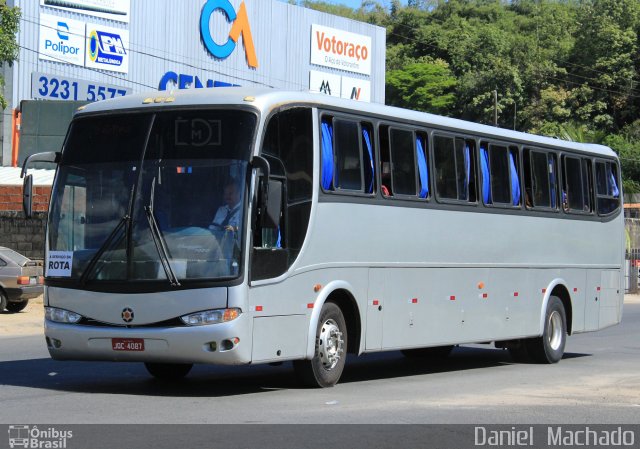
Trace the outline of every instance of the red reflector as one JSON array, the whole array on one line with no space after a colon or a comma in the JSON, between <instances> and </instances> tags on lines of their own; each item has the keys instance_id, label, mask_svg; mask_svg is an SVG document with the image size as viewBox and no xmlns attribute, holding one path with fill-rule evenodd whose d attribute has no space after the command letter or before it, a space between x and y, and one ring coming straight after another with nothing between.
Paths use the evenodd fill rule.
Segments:
<instances>
[{"instance_id":1,"label":"red reflector","mask_svg":"<svg viewBox=\"0 0 640 449\"><path fill-rule=\"evenodd\" d=\"M599 286L595 289L598 291L602 290L601 289Z\"/></svg>"},{"instance_id":2,"label":"red reflector","mask_svg":"<svg viewBox=\"0 0 640 449\"><path fill-rule=\"evenodd\" d=\"M314 307L314 303L308 303L307 306L308 309L312 309Z\"/></svg>"},{"instance_id":3,"label":"red reflector","mask_svg":"<svg viewBox=\"0 0 640 449\"><path fill-rule=\"evenodd\" d=\"M255 311L259 312L263 311L263 306L259 305L255 307Z\"/></svg>"},{"instance_id":4,"label":"red reflector","mask_svg":"<svg viewBox=\"0 0 640 449\"><path fill-rule=\"evenodd\" d=\"M519 295L519 292L514 292L513 296L516 297L520 296Z\"/></svg>"},{"instance_id":5,"label":"red reflector","mask_svg":"<svg viewBox=\"0 0 640 449\"><path fill-rule=\"evenodd\" d=\"M546 293L546 288L543 288L542 291L543 294Z\"/></svg>"},{"instance_id":6,"label":"red reflector","mask_svg":"<svg viewBox=\"0 0 640 449\"><path fill-rule=\"evenodd\" d=\"M416 298L414 298L410 301L414 304L418 303L418 299Z\"/></svg>"},{"instance_id":7,"label":"red reflector","mask_svg":"<svg viewBox=\"0 0 640 449\"><path fill-rule=\"evenodd\" d=\"M456 297L454 296L450 296L450 298L448 298L452 301L455 301Z\"/></svg>"},{"instance_id":8,"label":"red reflector","mask_svg":"<svg viewBox=\"0 0 640 449\"><path fill-rule=\"evenodd\" d=\"M483 300L484 299L488 298L488 294L487 293L483 293L482 296Z\"/></svg>"},{"instance_id":9,"label":"red reflector","mask_svg":"<svg viewBox=\"0 0 640 449\"><path fill-rule=\"evenodd\" d=\"M375 306L378 306L379 304L379 300L373 300L372 304Z\"/></svg>"},{"instance_id":10,"label":"red reflector","mask_svg":"<svg viewBox=\"0 0 640 449\"><path fill-rule=\"evenodd\" d=\"M578 291L578 288L574 288L573 291L576 292Z\"/></svg>"}]
</instances>

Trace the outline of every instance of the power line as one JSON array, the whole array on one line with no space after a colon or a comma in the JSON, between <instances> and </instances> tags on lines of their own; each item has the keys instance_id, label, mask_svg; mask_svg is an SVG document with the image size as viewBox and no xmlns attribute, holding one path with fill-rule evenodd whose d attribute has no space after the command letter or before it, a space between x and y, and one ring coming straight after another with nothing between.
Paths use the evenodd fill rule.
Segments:
<instances>
[{"instance_id":1,"label":"power line","mask_svg":"<svg viewBox=\"0 0 640 449\"><path fill-rule=\"evenodd\" d=\"M400 34L388 30L387 33L405 40L424 45L440 51L444 51L448 52L449 50L422 40L416 39ZM606 72L578 64L567 61L569 60L556 59L551 61L581 68L605 75L612 75ZM602 83L600 80L570 72L570 75L598 83ZM405 28L411 31L415 31L416 29L402 23L394 23L390 27L399 26ZM640 94L640 90L625 87L615 83L616 86L622 89L627 89L628 91ZM435 19L430 16L429 20L445 26L445 22L441 19ZM602 90L601 88L596 90ZM623 94L625 93L619 92Z\"/></svg>"}]
</instances>

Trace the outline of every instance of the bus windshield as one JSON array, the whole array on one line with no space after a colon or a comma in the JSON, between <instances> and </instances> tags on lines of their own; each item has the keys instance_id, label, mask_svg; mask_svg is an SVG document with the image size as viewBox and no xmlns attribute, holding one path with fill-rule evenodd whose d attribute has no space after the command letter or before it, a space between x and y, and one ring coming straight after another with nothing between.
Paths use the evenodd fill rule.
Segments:
<instances>
[{"instance_id":1,"label":"bus windshield","mask_svg":"<svg viewBox=\"0 0 640 449\"><path fill-rule=\"evenodd\" d=\"M256 122L256 114L237 110L200 110L100 115L77 119L73 122L64 149L52 195L48 227L48 261L69 261L69 264L48 264L46 276L80 283L162 281L175 285L186 280L214 280L237 277L240 272L242 239L245 217L247 171Z\"/></svg>"}]
</instances>

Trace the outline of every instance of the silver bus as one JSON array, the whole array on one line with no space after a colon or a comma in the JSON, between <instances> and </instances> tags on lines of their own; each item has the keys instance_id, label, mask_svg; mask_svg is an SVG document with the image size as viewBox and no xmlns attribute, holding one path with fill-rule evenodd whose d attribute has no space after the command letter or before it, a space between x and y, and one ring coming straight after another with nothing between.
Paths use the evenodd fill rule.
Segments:
<instances>
[{"instance_id":1,"label":"silver bus","mask_svg":"<svg viewBox=\"0 0 640 449\"><path fill-rule=\"evenodd\" d=\"M223 88L206 91L136 95L90 104L76 113L61 151L31 156L24 166L36 161L57 163L48 218L46 245L45 335L50 355L57 360L143 361L151 374L164 380L184 377L195 363L234 365L292 361L301 378L312 386L329 387L339 381L347 355L400 349L408 357L444 357L456 345L485 341L510 350L515 359L550 364L562 359L567 335L601 329L621 322L624 242L620 164L613 150L603 146L561 141L382 105L358 103L315 94L239 88ZM25 177L25 211L30 214L30 177Z\"/></svg>"}]
</instances>

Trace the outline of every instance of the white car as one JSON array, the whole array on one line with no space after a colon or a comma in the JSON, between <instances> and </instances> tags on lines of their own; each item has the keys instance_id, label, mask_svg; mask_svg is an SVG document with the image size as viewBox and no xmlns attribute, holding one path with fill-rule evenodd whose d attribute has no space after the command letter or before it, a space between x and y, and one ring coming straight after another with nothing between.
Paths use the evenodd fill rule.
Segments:
<instances>
[{"instance_id":1,"label":"white car","mask_svg":"<svg viewBox=\"0 0 640 449\"><path fill-rule=\"evenodd\" d=\"M0 247L0 313L6 309L10 312L18 312L23 310L27 306L29 299L35 298L43 293L43 270L37 263L9 248L4 247Z\"/></svg>"}]
</instances>

